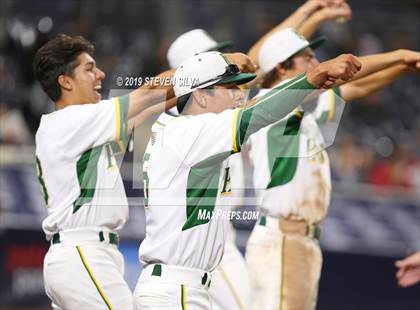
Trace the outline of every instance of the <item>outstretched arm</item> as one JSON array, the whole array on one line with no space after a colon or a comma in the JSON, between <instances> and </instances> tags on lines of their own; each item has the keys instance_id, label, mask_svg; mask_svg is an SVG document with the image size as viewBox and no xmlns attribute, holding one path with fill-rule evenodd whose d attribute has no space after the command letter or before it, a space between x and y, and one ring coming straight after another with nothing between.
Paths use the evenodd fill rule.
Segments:
<instances>
[{"instance_id":1,"label":"outstretched arm","mask_svg":"<svg viewBox=\"0 0 420 310\"><path fill-rule=\"evenodd\" d=\"M255 105L249 108L237 110L237 126L234 130L236 139L235 144L238 150L249 136L260 129L269 125L283 118L301 103L305 98L313 93L315 89L328 88L335 86L335 83L340 80L350 80L360 69L361 65L357 58L350 54L342 55L336 58L322 63L307 72L272 90L258 100Z\"/></svg>"},{"instance_id":2,"label":"outstretched arm","mask_svg":"<svg viewBox=\"0 0 420 310\"><path fill-rule=\"evenodd\" d=\"M358 58L362 65L362 69L353 76L352 80L356 80L395 65L402 64L420 66L420 53L413 51L400 49L390 52L358 57ZM349 81L338 81L335 85L343 85Z\"/></svg>"},{"instance_id":3,"label":"outstretched arm","mask_svg":"<svg viewBox=\"0 0 420 310\"><path fill-rule=\"evenodd\" d=\"M384 88L408 72L408 67L404 64L399 64L394 66L393 66L364 77L345 84L340 87L340 93L342 98L347 102L355 100L366 97L372 93Z\"/></svg>"}]
</instances>

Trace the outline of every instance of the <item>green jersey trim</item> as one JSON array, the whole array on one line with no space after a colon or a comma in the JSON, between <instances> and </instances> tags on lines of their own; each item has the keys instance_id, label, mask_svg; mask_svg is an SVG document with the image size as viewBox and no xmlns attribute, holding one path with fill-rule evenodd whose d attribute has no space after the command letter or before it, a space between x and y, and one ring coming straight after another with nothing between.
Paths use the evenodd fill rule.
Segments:
<instances>
[{"instance_id":1,"label":"green jersey trim","mask_svg":"<svg viewBox=\"0 0 420 310\"><path fill-rule=\"evenodd\" d=\"M337 98L340 98L340 88L338 87L331 88L333 89L327 91L327 92L329 96L329 108L328 110L323 112L320 117L316 120L319 126L320 125L324 124L334 119L339 101Z\"/></svg>"},{"instance_id":2,"label":"green jersey trim","mask_svg":"<svg viewBox=\"0 0 420 310\"><path fill-rule=\"evenodd\" d=\"M127 135L128 119L129 98L128 94L124 96L114 98L115 109L116 113L116 139L117 141L121 141L125 139Z\"/></svg>"},{"instance_id":3,"label":"green jersey trim","mask_svg":"<svg viewBox=\"0 0 420 310\"><path fill-rule=\"evenodd\" d=\"M35 157L36 161L37 173L38 178L41 188L43 195L44 200L47 206L48 206L49 199L49 195L46 187L45 182L43 178L43 172L41 164L39 159L36 155Z\"/></svg>"},{"instance_id":4,"label":"green jersey trim","mask_svg":"<svg viewBox=\"0 0 420 310\"><path fill-rule=\"evenodd\" d=\"M295 114L286 120L282 120L269 129L267 133L267 140L268 158L271 175L269 184L267 185L267 189L285 184L291 181L296 173L299 155L300 127L302 118L299 114ZM288 154L289 156L285 157L277 155L280 154ZM286 138L286 136L294 136L294 138Z\"/></svg>"},{"instance_id":5,"label":"green jersey trim","mask_svg":"<svg viewBox=\"0 0 420 310\"><path fill-rule=\"evenodd\" d=\"M144 188L144 208L148 208L149 202L149 184L150 182L149 177L146 169L143 170ZM143 161L144 163L148 162L150 158L150 154L149 153L145 153L143 157Z\"/></svg>"},{"instance_id":6,"label":"green jersey trim","mask_svg":"<svg viewBox=\"0 0 420 310\"><path fill-rule=\"evenodd\" d=\"M97 180L97 166L102 149L102 146L101 146L88 150L82 154L76 165L77 171L78 180L81 191L79 196L73 204L73 214L79 210L83 204L89 203L93 198L95 193L95 189Z\"/></svg>"},{"instance_id":7,"label":"green jersey trim","mask_svg":"<svg viewBox=\"0 0 420 310\"><path fill-rule=\"evenodd\" d=\"M191 168L188 176L186 194L186 216L187 220L183 226L182 231L192 228L196 226L205 224L209 222L210 218L206 217L201 219L200 214L211 214L215 207L216 200L218 195L218 191L220 176L220 165L232 152L224 152L211 157L197 164Z\"/></svg>"},{"instance_id":8,"label":"green jersey trim","mask_svg":"<svg viewBox=\"0 0 420 310\"><path fill-rule=\"evenodd\" d=\"M239 136L237 144L239 149L240 147L249 136L260 129L278 121L285 117L295 108L301 103L306 96L313 92L315 88L308 82L305 74L302 74L288 82L285 83L272 90L265 95L253 106L246 109L240 109L238 117L236 135Z\"/></svg>"}]
</instances>

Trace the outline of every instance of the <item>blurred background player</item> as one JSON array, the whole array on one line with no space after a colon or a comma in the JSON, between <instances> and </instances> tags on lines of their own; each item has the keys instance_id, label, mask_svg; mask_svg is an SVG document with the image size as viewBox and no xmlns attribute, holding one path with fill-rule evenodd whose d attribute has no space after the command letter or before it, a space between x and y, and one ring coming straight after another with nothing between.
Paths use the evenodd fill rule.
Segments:
<instances>
[{"instance_id":1,"label":"blurred background player","mask_svg":"<svg viewBox=\"0 0 420 310\"><path fill-rule=\"evenodd\" d=\"M36 160L38 176L49 215L43 222L43 229L51 245L44 259L44 283L46 292L52 301L52 307L56 309L98 309L103 308L133 309L133 300L131 292L124 278L124 260L118 249L119 238L116 232L122 228L128 217L127 199L114 154L125 151L125 143L128 134L136 123L136 115L161 99L141 91L134 91L127 95L106 100L101 100L101 85L105 75L97 66L93 56L94 46L81 36L73 37L60 34L40 48L34 58L34 71L44 90L55 104L55 112L42 116L36 136Z\"/></svg>"},{"instance_id":2,"label":"blurred background player","mask_svg":"<svg viewBox=\"0 0 420 310\"><path fill-rule=\"evenodd\" d=\"M331 186L328 156L324 149L332 141L325 142L320 127L330 121L338 123L343 107L339 105L344 101L356 100L388 85L409 71L410 67L417 71L420 66L420 53L400 49L393 52L361 57L362 69L352 81L321 94L315 108L308 114L308 110L296 111L277 124L267 127L250 137L251 148L250 155L254 165L254 184L256 189L261 190L261 204L260 209L263 216L255 227L247 245L247 258L254 294L254 307L260 309L280 308L285 309L315 309L322 259L318 241L320 231L319 224L325 216L329 205ZM262 86L269 88L281 85L293 77L319 64L313 50L323 42L322 37L309 42L294 29L289 28L273 34L266 39L259 52L259 66L266 75ZM329 138L334 136L336 127L327 128ZM263 90L260 94L268 92Z\"/></svg>"}]
</instances>

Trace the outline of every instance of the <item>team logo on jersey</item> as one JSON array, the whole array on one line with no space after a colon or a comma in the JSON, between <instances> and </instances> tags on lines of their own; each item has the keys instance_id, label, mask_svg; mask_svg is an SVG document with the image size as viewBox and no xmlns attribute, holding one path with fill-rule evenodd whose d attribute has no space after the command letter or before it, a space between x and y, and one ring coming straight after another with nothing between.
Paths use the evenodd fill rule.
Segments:
<instances>
[{"instance_id":1,"label":"team logo on jersey","mask_svg":"<svg viewBox=\"0 0 420 310\"><path fill-rule=\"evenodd\" d=\"M230 171L230 167L226 167L225 170L223 181L224 179L224 181L221 193L222 194L224 195L232 193L231 192L231 180Z\"/></svg>"}]
</instances>

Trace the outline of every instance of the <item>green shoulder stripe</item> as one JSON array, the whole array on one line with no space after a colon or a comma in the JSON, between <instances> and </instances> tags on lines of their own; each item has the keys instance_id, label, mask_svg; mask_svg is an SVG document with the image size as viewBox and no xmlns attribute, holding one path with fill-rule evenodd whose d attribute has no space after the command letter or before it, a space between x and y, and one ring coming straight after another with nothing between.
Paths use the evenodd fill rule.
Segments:
<instances>
[{"instance_id":1,"label":"green shoulder stripe","mask_svg":"<svg viewBox=\"0 0 420 310\"><path fill-rule=\"evenodd\" d=\"M129 99L129 95L125 95L125 96L118 97L119 101L119 109L117 117L119 118L119 127L116 132L119 132L119 136L116 138L119 140L123 140L127 137L128 121L128 117Z\"/></svg>"}]
</instances>

